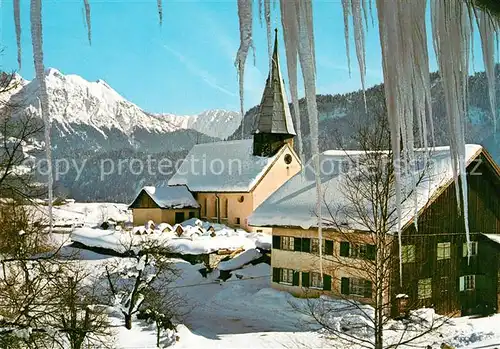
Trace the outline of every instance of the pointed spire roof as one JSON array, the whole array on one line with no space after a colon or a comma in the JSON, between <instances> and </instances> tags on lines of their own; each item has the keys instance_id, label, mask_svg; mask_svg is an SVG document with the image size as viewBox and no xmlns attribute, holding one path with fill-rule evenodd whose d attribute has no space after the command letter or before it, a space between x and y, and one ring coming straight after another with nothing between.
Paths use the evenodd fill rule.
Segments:
<instances>
[{"instance_id":1,"label":"pointed spire roof","mask_svg":"<svg viewBox=\"0 0 500 349\"><path fill-rule=\"evenodd\" d=\"M285 134L296 135L293 124L290 112L280 68L278 52L278 40L277 29L275 29L275 38L274 49L268 77L266 83L258 113L255 120L253 134L262 133Z\"/></svg>"}]
</instances>

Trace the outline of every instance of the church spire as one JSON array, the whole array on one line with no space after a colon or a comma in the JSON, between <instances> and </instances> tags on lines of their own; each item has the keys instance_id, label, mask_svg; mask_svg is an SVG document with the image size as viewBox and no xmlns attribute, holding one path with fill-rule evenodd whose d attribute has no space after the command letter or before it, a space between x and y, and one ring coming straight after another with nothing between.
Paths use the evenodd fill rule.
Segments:
<instances>
[{"instance_id":1,"label":"church spire","mask_svg":"<svg viewBox=\"0 0 500 349\"><path fill-rule=\"evenodd\" d=\"M296 134L294 128L290 112L280 68L278 49L278 37L276 28L275 33L275 39L274 48L271 60L270 69L257 115L254 124L254 155L263 156L270 156L286 142L291 142Z\"/></svg>"}]
</instances>

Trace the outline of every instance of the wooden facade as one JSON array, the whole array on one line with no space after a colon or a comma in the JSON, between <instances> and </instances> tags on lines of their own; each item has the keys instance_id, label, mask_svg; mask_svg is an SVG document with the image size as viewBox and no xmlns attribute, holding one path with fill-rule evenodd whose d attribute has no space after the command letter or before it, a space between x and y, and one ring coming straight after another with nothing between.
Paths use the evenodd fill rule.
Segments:
<instances>
[{"instance_id":1,"label":"wooden facade","mask_svg":"<svg viewBox=\"0 0 500 349\"><path fill-rule=\"evenodd\" d=\"M408 294L410 308L432 307L439 313L445 314L464 315L493 312L497 312L500 304L500 244L491 241L482 234L500 234L500 177L496 166L486 153L482 152L467 168L468 184L468 212L471 241L478 242L473 256L467 257L464 216L457 204L455 184L445 186L421 212L418 218L418 232L411 221L402 232L402 245L415 245L415 259L411 262L404 263L402 272L403 286L400 286L398 260L394 263L391 292L392 296L399 294ZM432 294L430 298L419 298L418 291L419 280L431 279ZM438 259L438 247L440 243L445 246L449 242L449 252L445 252L445 258ZM465 290L462 284L465 277L474 279L474 287ZM397 305L393 302L392 315L398 315ZM398 247L395 243L394 254L398 254Z\"/></svg>"}]
</instances>

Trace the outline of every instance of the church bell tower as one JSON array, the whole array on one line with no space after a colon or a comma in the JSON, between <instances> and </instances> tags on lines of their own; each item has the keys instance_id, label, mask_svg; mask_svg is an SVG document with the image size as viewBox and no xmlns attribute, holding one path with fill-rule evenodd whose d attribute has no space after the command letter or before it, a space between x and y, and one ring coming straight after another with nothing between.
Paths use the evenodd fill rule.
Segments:
<instances>
[{"instance_id":1,"label":"church bell tower","mask_svg":"<svg viewBox=\"0 0 500 349\"><path fill-rule=\"evenodd\" d=\"M294 128L290 112L280 68L278 53L278 45L277 28L275 31L275 38L274 49L269 73L257 115L254 122L253 137L253 155L257 156L268 157L272 156L286 143L293 145L293 139L296 134Z\"/></svg>"}]
</instances>

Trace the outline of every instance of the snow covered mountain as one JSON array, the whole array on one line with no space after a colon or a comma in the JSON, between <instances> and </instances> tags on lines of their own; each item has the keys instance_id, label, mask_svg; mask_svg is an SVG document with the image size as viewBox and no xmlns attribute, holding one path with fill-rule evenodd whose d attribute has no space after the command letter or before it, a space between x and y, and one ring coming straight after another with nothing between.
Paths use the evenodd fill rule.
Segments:
<instances>
[{"instance_id":1,"label":"snow covered mountain","mask_svg":"<svg viewBox=\"0 0 500 349\"><path fill-rule=\"evenodd\" d=\"M188 117L187 128L195 130L199 132L215 138L226 139L231 136L241 123L242 118L240 113L223 110L208 110L199 114ZM222 127L217 127L217 125L225 125Z\"/></svg>"},{"instance_id":2,"label":"snow covered mountain","mask_svg":"<svg viewBox=\"0 0 500 349\"><path fill-rule=\"evenodd\" d=\"M108 85L105 81L101 80L90 82L77 75L65 75L56 69L48 68L45 77L49 95L49 107L54 127L54 138L56 145L59 138L68 137L76 141L80 138L98 148L101 142L107 143L101 148L110 148L119 149L127 143L135 147L147 140L136 138L150 134L164 135L180 131L193 130L213 138L225 139L235 131L241 120L240 114L235 112L223 110L209 110L197 115L183 116L168 114L155 114L149 113L127 100ZM39 85L37 80L28 81L18 77L19 87L11 93L12 101L19 103L32 112L39 114L38 108ZM115 139L116 146L112 146Z\"/></svg>"}]
</instances>

